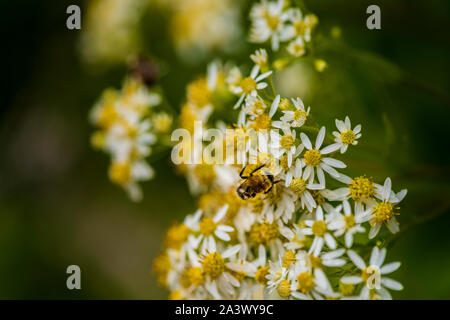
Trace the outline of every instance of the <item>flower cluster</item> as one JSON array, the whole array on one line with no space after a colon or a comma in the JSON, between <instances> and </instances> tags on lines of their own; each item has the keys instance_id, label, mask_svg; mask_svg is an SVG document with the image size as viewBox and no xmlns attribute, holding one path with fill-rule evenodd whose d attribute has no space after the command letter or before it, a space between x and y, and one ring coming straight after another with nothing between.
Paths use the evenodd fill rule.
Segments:
<instances>
[{"instance_id":1,"label":"flower cluster","mask_svg":"<svg viewBox=\"0 0 450 320\"><path fill-rule=\"evenodd\" d=\"M166 133L172 128L172 117L164 112L157 112L153 109L161 103L161 94L150 91L140 79L130 77L125 80L121 90L111 89L106 89L91 111L90 116L92 123L99 129L92 134L91 141L93 146L109 154L111 158L111 163L109 169L109 176L112 182L121 186L127 191L132 200L139 201L142 197L142 192L137 182L151 179L153 175L153 170L145 160L151 153L151 146L157 141L158 135Z\"/></svg>"},{"instance_id":2,"label":"flower cluster","mask_svg":"<svg viewBox=\"0 0 450 320\"><path fill-rule=\"evenodd\" d=\"M386 276L399 268L400 262L384 264L386 252L382 239L386 232L378 233L384 224L392 234L398 231L398 205L406 195L406 190L394 192L390 178L386 178L383 185L375 183L372 178L363 175L351 178L344 174L347 165L339 158L358 143L361 136L361 125L353 126L349 118L335 121L336 130L331 133L323 126L316 125L310 110L300 98L288 99L277 94L272 83L273 71L269 66L269 55L265 49L259 49L251 56L254 66L246 76L238 67L213 63L205 76L188 85L186 101L179 119L180 126L195 133L195 120L201 120L203 126L213 126L223 131L227 126L222 123L212 123L213 115L219 114L224 108L236 110L234 125L244 137L244 150L256 156L252 163L248 157L244 164L207 161L201 153L197 155L199 162L180 165L180 172L185 173L194 194L198 196L198 211L170 227L166 234L163 250L154 262L154 271L161 285L168 288L172 299L390 299L389 290L402 290L402 284ZM252 40L262 42L271 39L273 50L277 50L279 41L309 41L311 30L317 20L314 15L303 16L298 8L287 8L282 1L274 2L263 1L251 8ZM248 140L252 131L256 132L259 144L255 145ZM223 144L237 141L235 136L229 137L225 134ZM261 134L270 130L270 135Z\"/></svg>"}]
</instances>

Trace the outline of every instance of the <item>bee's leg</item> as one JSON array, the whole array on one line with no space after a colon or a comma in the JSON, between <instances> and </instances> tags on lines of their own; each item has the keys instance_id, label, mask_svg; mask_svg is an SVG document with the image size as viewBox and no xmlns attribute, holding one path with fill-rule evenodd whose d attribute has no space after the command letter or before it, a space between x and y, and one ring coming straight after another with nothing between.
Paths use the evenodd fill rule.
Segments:
<instances>
[{"instance_id":1,"label":"bee's leg","mask_svg":"<svg viewBox=\"0 0 450 320\"><path fill-rule=\"evenodd\" d=\"M251 177L253 174L254 173L261 169L262 168L267 164L267 162L263 164L253 170L250 174Z\"/></svg>"},{"instance_id":2,"label":"bee's leg","mask_svg":"<svg viewBox=\"0 0 450 320\"><path fill-rule=\"evenodd\" d=\"M273 188L273 184L271 184L270 188L263 193L265 194L269 193L272 189Z\"/></svg>"},{"instance_id":3,"label":"bee's leg","mask_svg":"<svg viewBox=\"0 0 450 320\"><path fill-rule=\"evenodd\" d=\"M244 166L239 175L242 179L246 179L250 176L244 176L243 174L245 170L246 166Z\"/></svg>"}]
</instances>

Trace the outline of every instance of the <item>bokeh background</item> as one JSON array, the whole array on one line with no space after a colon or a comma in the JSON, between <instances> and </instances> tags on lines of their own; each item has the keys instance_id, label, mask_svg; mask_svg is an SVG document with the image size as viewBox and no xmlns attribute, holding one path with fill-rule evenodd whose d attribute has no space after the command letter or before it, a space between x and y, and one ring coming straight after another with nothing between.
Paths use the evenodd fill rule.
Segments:
<instances>
[{"instance_id":1,"label":"bokeh background","mask_svg":"<svg viewBox=\"0 0 450 320\"><path fill-rule=\"evenodd\" d=\"M109 182L106 174L107 156L91 149L88 139L92 129L87 120L88 111L103 89L110 86L119 87L126 71L126 62L107 61L86 62L81 38L86 30L90 1L0 1L3 61L1 93L0 137L0 299L166 299L167 293L159 288L151 272L151 263L160 248L164 231L175 219L181 220L196 208L195 200L189 194L185 180L174 173L167 154L151 160L157 172L156 178L144 184L145 199L139 204L131 203L123 191ZM281 74L277 80L276 87L286 95L299 94L324 124L332 128L334 118L349 115L354 122L363 124L361 147L348 152L349 174L367 173L382 183L385 176L391 176L396 190L406 187L410 192L402 204L400 221L402 230L398 236L389 239L389 261L402 261L402 266L395 276L405 287L404 291L392 294L396 299L450 299L450 171L449 132L450 124L449 71L449 42L446 34L449 24L450 2L412 0L376 1L382 11L382 30L369 31L366 27L366 7L374 1L357 0L337 1L305 1L308 9L320 18L318 33L323 38L315 54L327 61L328 67L324 73L316 73L308 58ZM236 9L239 27L232 47L216 47L210 52L199 54L179 49L169 28L175 12L152 4L139 19L140 49L159 62L163 74L160 83L171 103L178 108L184 96L186 83L205 70L206 63L216 57L248 64L248 54L258 47L246 43L244 34L249 26L246 17L251 1L229 1ZM66 7L76 3L82 7L82 31L69 31L66 27ZM82 291L66 289L66 267L72 264L80 265L82 272ZM96 21L102 24L103 14Z\"/></svg>"}]
</instances>

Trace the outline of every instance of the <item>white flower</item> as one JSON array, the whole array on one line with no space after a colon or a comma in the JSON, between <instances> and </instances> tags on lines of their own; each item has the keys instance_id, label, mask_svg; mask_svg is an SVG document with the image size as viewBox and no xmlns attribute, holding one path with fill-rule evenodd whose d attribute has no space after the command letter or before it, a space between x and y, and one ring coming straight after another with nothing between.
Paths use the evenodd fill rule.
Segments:
<instances>
[{"instance_id":1,"label":"white flower","mask_svg":"<svg viewBox=\"0 0 450 320\"><path fill-rule=\"evenodd\" d=\"M395 217L399 213L395 212L396 208L395 205L402 201L407 194L407 190L405 189L396 194L391 190L391 179L387 177L382 188L379 185L377 188L377 193L374 195L382 202L374 202L375 204L371 206L371 228L369 232L369 238L371 239L375 237L378 233L384 222L389 229L393 234L399 231L398 223Z\"/></svg>"},{"instance_id":2,"label":"white flower","mask_svg":"<svg viewBox=\"0 0 450 320\"><path fill-rule=\"evenodd\" d=\"M242 103L245 98L249 95L256 96L257 94L257 90L263 89L267 87L267 83L260 81L271 75L273 71L269 71L258 76L259 70L260 70L258 65L255 65L252 70L250 76L243 79L240 82L233 90L233 94L240 94L240 97L236 104L235 103L234 109L237 109Z\"/></svg>"},{"instance_id":3,"label":"white flower","mask_svg":"<svg viewBox=\"0 0 450 320\"><path fill-rule=\"evenodd\" d=\"M333 237L329 231L329 227L327 223L324 219L323 210L319 205L316 210L316 216L315 220L305 220L305 224L307 227L302 230L305 235L314 235L314 239L310 249L310 252L317 256L321 251L324 243L331 249L336 249L336 241Z\"/></svg>"},{"instance_id":4,"label":"white flower","mask_svg":"<svg viewBox=\"0 0 450 320\"><path fill-rule=\"evenodd\" d=\"M284 244L287 250L297 250L303 248L305 243L306 238L305 235L302 230L298 225L294 225L294 229L292 229L288 227L284 227L280 228L280 232L283 236L289 240L289 241Z\"/></svg>"},{"instance_id":5,"label":"white flower","mask_svg":"<svg viewBox=\"0 0 450 320\"><path fill-rule=\"evenodd\" d=\"M344 200L343 203L344 214L339 213L341 209L340 207L328 215L329 225L330 230L335 230L334 235L335 237L339 237L345 234L345 244L347 248L352 247L353 241L353 235L358 232L360 233L365 232L365 228L360 225L370 219L370 209L364 211L363 205L355 201L354 210L354 215L350 206L348 200Z\"/></svg>"},{"instance_id":6,"label":"white flower","mask_svg":"<svg viewBox=\"0 0 450 320\"><path fill-rule=\"evenodd\" d=\"M281 135L277 132L275 130L271 130L270 133L271 140L270 147L275 158L280 158L286 153L288 161L287 163L289 168L291 165L294 157L299 155L303 149L303 145L295 146L296 131L291 129L285 126L282 126L283 135Z\"/></svg>"},{"instance_id":7,"label":"white flower","mask_svg":"<svg viewBox=\"0 0 450 320\"><path fill-rule=\"evenodd\" d=\"M264 49L258 49L260 50L256 50L255 53L250 55L251 60L257 65L261 68L265 67L267 65L268 61L268 55L266 50Z\"/></svg>"},{"instance_id":8,"label":"white flower","mask_svg":"<svg viewBox=\"0 0 450 320\"><path fill-rule=\"evenodd\" d=\"M358 284L364 281L366 285L362 290L360 296L364 299L370 298L374 293L382 299L391 299L389 292L385 289L398 290L402 290L403 286L398 282L383 275L389 274L397 270L401 266L400 262L393 262L383 266L386 254L386 248L379 250L379 248L375 246L372 251L369 263L371 265L367 266L362 258L357 253L352 250L348 250L348 256L355 265L355 266L361 270L361 276L347 276L342 278L340 282L351 284Z\"/></svg>"},{"instance_id":9,"label":"white flower","mask_svg":"<svg viewBox=\"0 0 450 320\"><path fill-rule=\"evenodd\" d=\"M299 134L304 147L308 150L304 153L302 161L306 166L306 177L309 178L309 182L313 183L316 171L319 184L323 189L325 186L325 180L324 171L334 178L337 179L341 175L333 168L345 168L346 166L342 161L329 157L322 157L325 155L336 151L339 147L336 143L325 147L320 150L325 137L325 127L321 127L317 136L314 149L307 135L303 133Z\"/></svg>"},{"instance_id":10,"label":"white flower","mask_svg":"<svg viewBox=\"0 0 450 320\"><path fill-rule=\"evenodd\" d=\"M220 222L225 216L228 209L228 204L219 209L214 218L204 217L200 220L202 214L201 210L197 211L193 217L186 220L185 225L192 230L200 233L199 237L190 236L188 240L193 248L197 248L201 244L201 251L207 250L210 252L216 251L216 244L215 237L221 240L226 242L230 240L230 236L228 233L232 232L235 229L233 227L226 225L220 224Z\"/></svg>"},{"instance_id":11,"label":"white flower","mask_svg":"<svg viewBox=\"0 0 450 320\"><path fill-rule=\"evenodd\" d=\"M295 290L291 294L293 298L304 300L310 300L314 299L321 300L325 297L330 297L334 295L332 291L331 286L324 272L319 268L313 269L301 263L296 263L294 272L295 276L293 282Z\"/></svg>"},{"instance_id":12,"label":"white flower","mask_svg":"<svg viewBox=\"0 0 450 320\"><path fill-rule=\"evenodd\" d=\"M293 56L297 58L302 56L304 55L306 51L305 48L305 44L302 37L297 37L295 40L291 41L287 47L287 51Z\"/></svg>"},{"instance_id":13,"label":"white flower","mask_svg":"<svg viewBox=\"0 0 450 320\"><path fill-rule=\"evenodd\" d=\"M250 42L262 43L271 39L272 50L278 51L280 41L285 41L289 37L287 36L285 23L289 17L287 13L283 12L284 0L279 0L276 2L267 2L265 1L260 4L255 5L251 12L252 24L250 32Z\"/></svg>"},{"instance_id":14,"label":"white flower","mask_svg":"<svg viewBox=\"0 0 450 320\"><path fill-rule=\"evenodd\" d=\"M309 114L311 108L305 109L303 102L300 98L296 98L298 99L292 99L292 101L296 109L295 111L282 111L284 114L282 118L281 119L286 122L290 123L291 127L301 127L305 122Z\"/></svg>"},{"instance_id":15,"label":"white flower","mask_svg":"<svg viewBox=\"0 0 450 320\"><path fill-rule=\"evenodd\" d=\"M304 165L300 159L297 159L294 167L289 170L285 178L285 186L289 188L295 196L297 198L300 200L301 206L303 208L306 206L309 211L313 211L316 206L316 202L311 194L308 189L314 190L315 186L311 184L308 184L307 179L305 171L301 172Z\"/></svg>"},{"instance_id":16,"label":"white flower","mask_svg":"<svg viewBox=\"0 0 450 320\"><path fill-rule=\"evenodd\" d=\"M351 127L351 123L349 117L345 117L345 122L337 119L335 120L336 126L339 131L340 132L334 131L333 134L335 137L335 141L340 147L340 152L345 153L349 145L357 145L358 141L357 141L361 136L361 125L357 125L352 131Z\"/></svg>"}]
</instances>

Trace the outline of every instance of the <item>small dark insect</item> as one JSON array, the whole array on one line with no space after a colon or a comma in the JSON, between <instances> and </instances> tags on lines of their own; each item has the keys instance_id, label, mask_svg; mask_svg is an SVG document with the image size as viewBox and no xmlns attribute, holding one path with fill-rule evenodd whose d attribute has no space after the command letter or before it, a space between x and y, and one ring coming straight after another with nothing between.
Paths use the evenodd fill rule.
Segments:
<instances>
[{"instance_id":1,"label":"small dark insect","mask_svg":"<svg viewBox=\"0 0 450 320\"><path fill-rule=\"evenodd\" d=\"M244 176L243 174L247 166L245 166L242 170L239 176L243 179L245 179L237 189L237 194L241 199L246 200L250 198L254 198L258 194L263 193L265 194L271 191L273 185L280 181L274 181L273 175L269 174L254 174L259 170L263 168L267 164L263 164L252 171L248 176Z\"/></svg>"},{"instance_id":2,"label":"small dark insect","mask_svg":"<svg viewBox=\"0 0 450 320\"><path fill-rule=\"evenodd\" d=\"M130 72L133 76L138 78L142 80L147 86L152 86L158 80L159 76L159 71L157 65L150 59L143 56L138 56L132 63L130 67Z\"/></svg>"}]
</instances>

